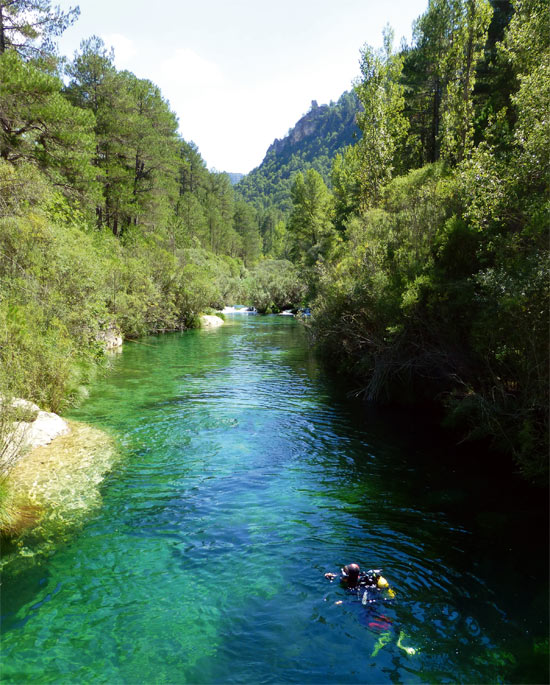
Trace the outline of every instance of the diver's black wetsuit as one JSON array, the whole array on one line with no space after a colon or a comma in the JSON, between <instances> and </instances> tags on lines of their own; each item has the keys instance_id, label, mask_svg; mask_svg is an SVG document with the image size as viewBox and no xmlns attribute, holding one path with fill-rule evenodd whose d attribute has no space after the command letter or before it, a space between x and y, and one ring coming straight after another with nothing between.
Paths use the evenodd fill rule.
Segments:
<instances>
[{"instance_id":1,"label":"diver's black wetsuit","mask_svg":"<svg viewBox=\"0 0 550 685\"><path fill-rule=\"evenodd\" d=\"M364 605L370 604L378 600L387 600L387 598L382 596L382 589L378 584L381 575L379 570L370 570L365 572L361 571L356 581L352 581L346 574L340 576L340 584L348 593L356 596L361 600Z\"/></svg>"},{"instance_id":2,"label":"diver's black wetsuit","mask_svg":"<svg viewBox=\"0 0 550 685\"><path fill-rule=\"evenodd\" d=\"M341 578L341 583L348 587L350 589L354 589L360 587L376 587L378 580L380 576L379 572L372 570L364 572L360 572L356 583L352 586L349 585L349 582L345 582L345 577Z\"/></svg>"}]
</instances>

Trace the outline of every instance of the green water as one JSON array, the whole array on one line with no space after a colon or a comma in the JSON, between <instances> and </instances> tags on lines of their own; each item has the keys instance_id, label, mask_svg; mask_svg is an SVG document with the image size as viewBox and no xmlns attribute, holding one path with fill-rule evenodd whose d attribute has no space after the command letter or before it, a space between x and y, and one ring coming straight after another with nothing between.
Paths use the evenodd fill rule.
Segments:
<instances>
[{"instance_id":1,"label":"green water","mask_svg":"<svg viewBox=\"0 0 550 685\"><path fill-rule=\"evenodd\" d=\"M284 317L241 317L219 329L166 335L127 345L108 377L96 383L87 401L72 417L110 430L117 438L124 456L103 484L103 506L38 566L9 565L2 587L2 683L423 683L548 682L547 661L541 645L547 632L546 512L536 499L526 502L524 489L514 481L500 482L488 471L457 468L436 436L423 434L413 422L370 414L324 374L307 348L301 325ZM364 607L322 575L353 560L368 568L381 568L396 593L395 600ZM391 625L389 642L373 658L372 653L380 635L373 624L381 613ZM411 657L395 645L400 630L406 633L403 643L419 650Z\"/></svg>"}]
</instances>

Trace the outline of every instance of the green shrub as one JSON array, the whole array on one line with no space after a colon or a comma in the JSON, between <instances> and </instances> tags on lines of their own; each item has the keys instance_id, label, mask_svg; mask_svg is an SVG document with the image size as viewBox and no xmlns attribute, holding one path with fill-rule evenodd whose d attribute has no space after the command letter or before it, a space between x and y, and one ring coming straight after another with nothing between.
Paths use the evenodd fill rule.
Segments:
<instances>
[{"instance_id":1,"label":"green shrub","mask_svg":"<svg viewBox=\"0 0 550 685\"><path fill-rule=\"evenodd\" d=\"M306 287L297 266L286 260L263 260L251 271L246 283L248 292L246 300L251 304L261 313L270 313L299 307L306 293Z\"/></svg>"}]
</instances>

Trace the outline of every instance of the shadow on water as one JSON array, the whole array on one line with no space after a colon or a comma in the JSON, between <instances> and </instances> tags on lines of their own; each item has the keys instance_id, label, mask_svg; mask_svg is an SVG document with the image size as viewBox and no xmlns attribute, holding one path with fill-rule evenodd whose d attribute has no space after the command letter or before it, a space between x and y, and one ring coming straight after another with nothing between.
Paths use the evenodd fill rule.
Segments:
<instances>
[{"instance_id":1,"label":"shadow on water","mask_svg":"<svg viewBox=\"0 0 550 685\"><path fill-rule=\"evenodd\" d=\"M324 374L307 346L300 326L284 317L253 317L210 332L193 331L155 338L126 349L109 377L98 382L75 417L115 431L127 457L103 484L103 508L43 566L4 580L3 678L5 682L253 682L545 682L549 674L543 648L547 637L547 555L539 539L547 533L546 497L489 465L483 454L449 446L449 437L430 426L425 417L374 411L349 398L340 381ZM366 607L322 575L354 560L366 567L382 568L396 594ZM404 643L418 649L414 656L405 653L397 643L402 630ZM386 643L377 651L382 629Z\"/></svg>"},{"instance_id":2,"label":"shadow on water","mask_svg":"<svg viewBox=\"0 0 550 685\"><path fill-rule=\"evenodd\" d=\"M338 378L329 374L330 392L344 404L355 425L361 425L368 434L370 452L384 461L382 487L388 487L388 469L391 473L392 506L378 515L369 507L368 498L360 486L351 502L350 495L354 488L344 487L340 498L357 508L355 515L371 528L380 517L392 536L399 535L399 546L402 550L412 529L411 543L422 551L417 565L421 576L437 584L427 559L441 557L441 525L448 526L450 534L444 555L447 577L441 585L452 606L459 607L466 618L466 631L482 636L482 625L514 626L516 637L512 638L502 630L501 647L473 660L495 669L495 682L547 682L549 668L548 645L549 607L548 587L549 571L548 541L549 537L548 489L530 485L518 474L512 461L482 443L454 443L452 433L439 427L435 418L404 409L380 409L350 399ZM362 453L353 466L365 476L359 483L372 478L372 465ZM441 615L423 616L422 621L437 627L444 615L454 616L456 611L447 609L443 600ZM412 604L409 619L412 624L418 607ZM486 601L480 601L480 595L472 588L481 588ZM416 554L407 551L407 564ZM433 639L441 639L436 628ZM391 571L399 569L398 561Z\"/></svg>"}]
</instances>

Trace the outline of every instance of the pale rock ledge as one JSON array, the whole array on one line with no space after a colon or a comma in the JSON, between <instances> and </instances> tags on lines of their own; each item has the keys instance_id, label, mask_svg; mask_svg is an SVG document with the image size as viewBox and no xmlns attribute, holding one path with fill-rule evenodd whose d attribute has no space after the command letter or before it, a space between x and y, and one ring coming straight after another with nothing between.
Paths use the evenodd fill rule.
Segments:
<instances>
[{"instance_id":1,"label":"pale rock ledge","mask_svg":"<svg viewBox=\"0 0 550 685\"><path fill-rule=\"evenodd\" d=\"M104 330L99 331L96 335L96 339L103 344L106 351L118 350L122 347L123 343L123 339L121 334L119 330L115 327L111 327Z\"/></svg>"},{"instance_id":2,"label":"pale rock ledge","mask_svg":"<svg viewBox=\"0 0 550 685\"><path fill-rule=\"evenodd\" d=\"M223 325L224 322L223 319L215 315L201 315L200 317L202 328L214 328Z\"/></svg>"},{"instance_id":3,"label":"pale rock ledge","mask_svg":"<svg viewBox=\"0 0 550 685\"><path fill-rule=\"evenodd\" d=\"M57 414L41 410L37 405L29 401L20 398L12 400L11 407L25 415L23 420L15 421L13 425L13 430L5 437L4 445L0 446L1 460L6 463L16 461L24 454L33 449L47 445L56 438L70 433L70 428L67 422Z\"/></svg>"}]
</instances>

